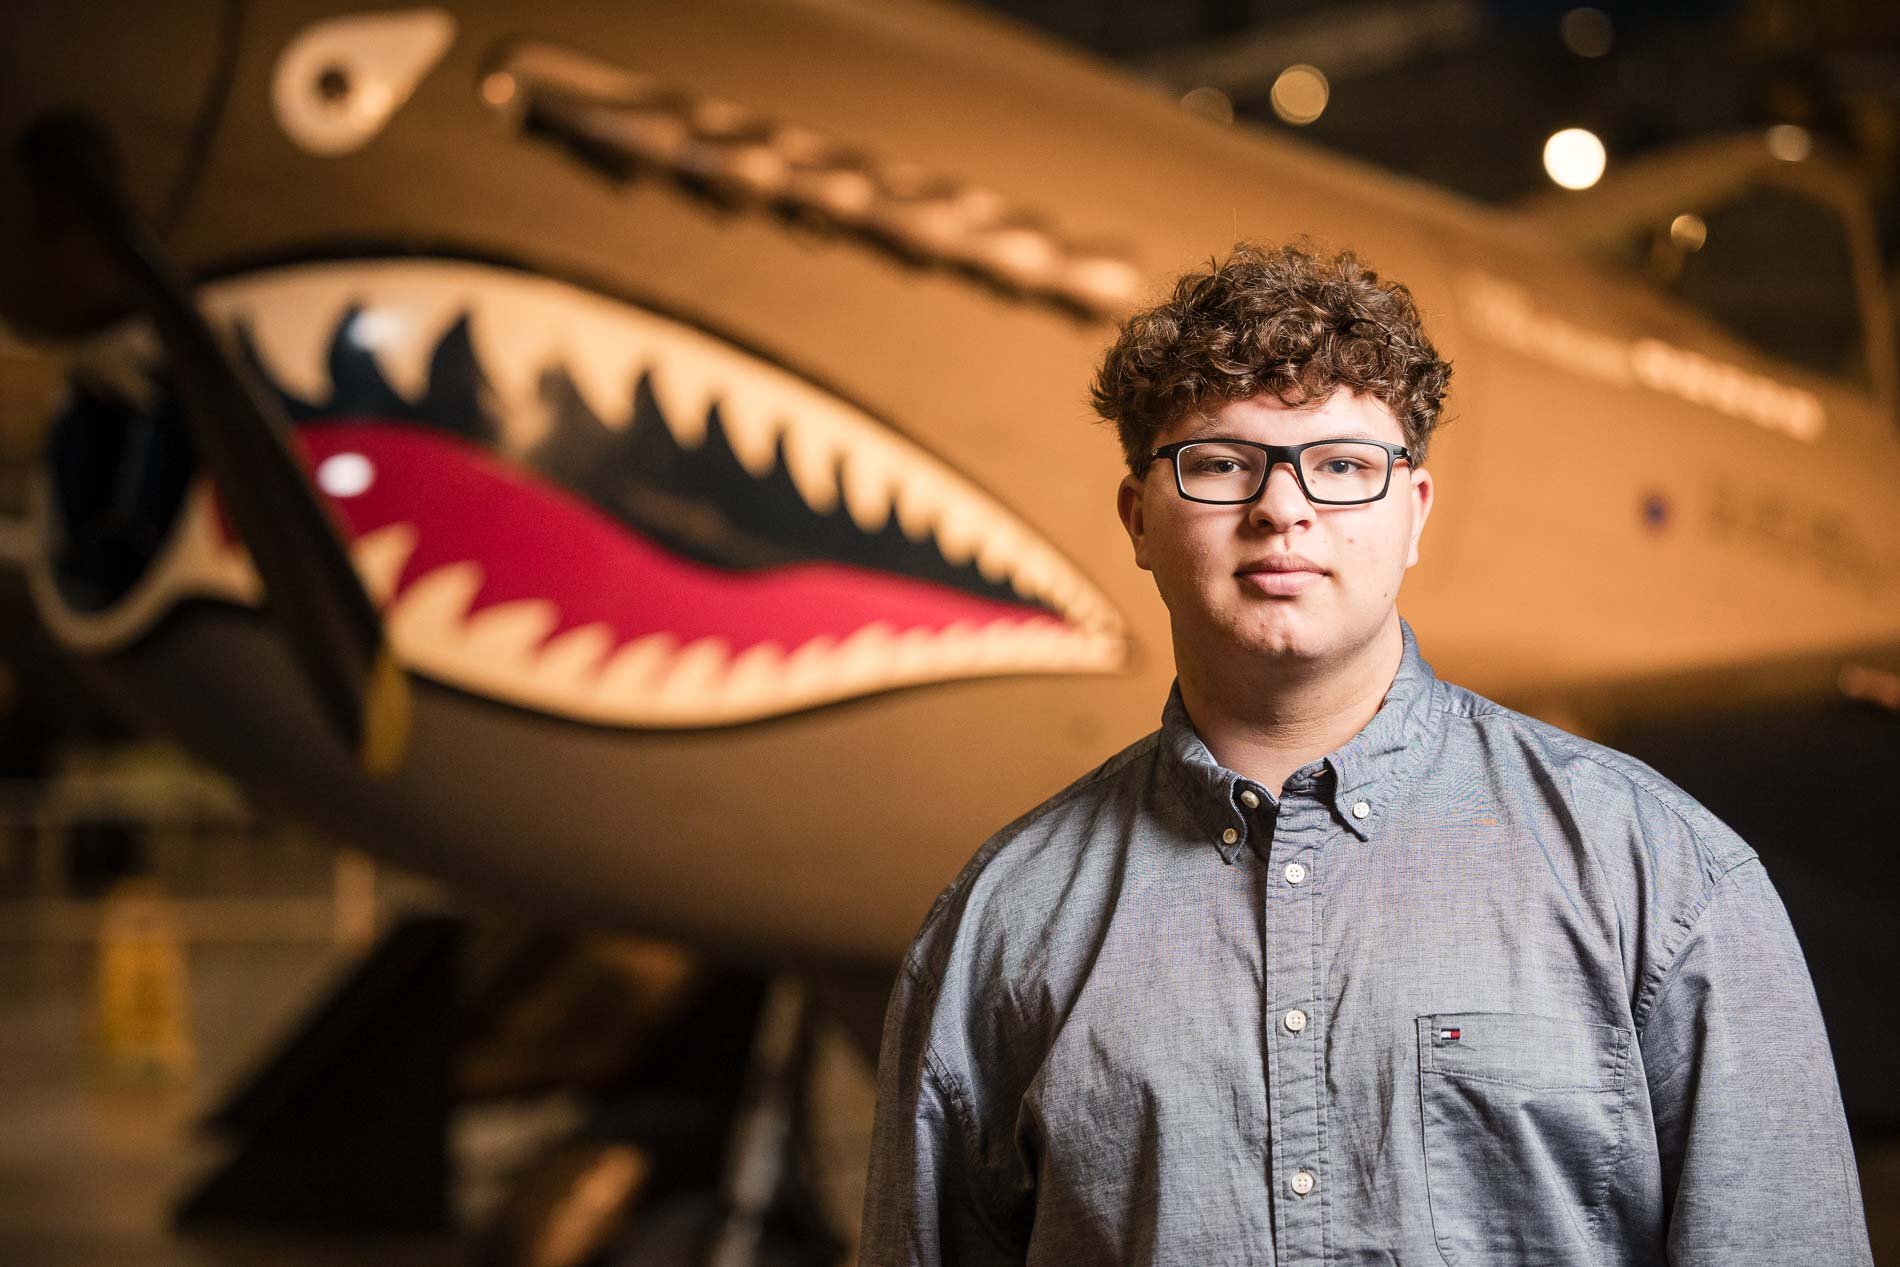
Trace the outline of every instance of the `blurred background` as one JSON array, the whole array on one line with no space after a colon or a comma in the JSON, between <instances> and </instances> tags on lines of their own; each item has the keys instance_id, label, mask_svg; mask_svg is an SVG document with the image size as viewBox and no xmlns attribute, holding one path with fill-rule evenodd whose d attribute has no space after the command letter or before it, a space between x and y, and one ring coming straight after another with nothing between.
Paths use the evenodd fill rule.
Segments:
<instances>
[{"instance_id":1,"label":"blurred background","mask_svg":"<svg viewBox=\"0 0 1900 1267\"><path fill-rule=\"evenodd\" d=\"M676 15L617 5L385 10L235 4L18 17L0 83L10 145L51 108L94 109L119 149L133 213L243 344L271 422L294 424L414 690L409 763L391 783L358 768L379 714L352 590L310 616L314 649L281 632L287 579L313 573L265 559L273 506L192 520L191 463L241 443L187 427L165 400L216 393L220 371L160 340L173 365L119 401L136 340L97 337L168 292L108 278L113 234L14 173L0 224L0 761L0 1262L32 1264L852 1262L880 1011L902 941L982 836L1153 726L1168 681L1165 625L1115 539L1113 438L1086 425L1085 378L1118 313L1238 236L1319 235L1413 283L1460 376L1442 462L1461 497L1405 609L1442 674L1644 758L1731 822L1761 853L1809 954L1854 1132L1877 1262L1900 1262L1895 822L1900 822L1900 195L1900 10L1819 0L1582 5L1494 0L1013 1L981 7L740 3ZM993 620L1029 631L984 653L807 664L804 693L661 691L597 700L503 672L529 609L459 642L396 602L423 574L412 536L378 588L374 521L342 504L405 460L337 427L376 415L495 449L499 464L423 467L432 512L509 538L507 558L593 593L624 588L640 562L559 517L583 502L701 568L736 576L837 564L823 589L733 603L788 628L871 601L845 583L877 569L917 629ZM793 486L797 439L748 451L739 402L781 390L836 453L876 452L895 487L931 489L940 555L910 559L904 491L875 546L837 542L846 513ZM384 349L367 317L418 312L458 285L468 312L527 314ZM647 303L642 315L567 317L565 342L505 367L556 309L553 285ZM270 288L269 269L370 259L448 261L462 273L379 274ZM653 378L615 379L617 423L579 367L590 341L640 343ZM727 599L692 590L676 610L602 615L677 632ZM1548 495L1528 477L1597 435L1606 449ZM559 482L570 501L529 509L512 470ZM711 401L718 470L679 420ZM948 522L967 482L971 544L952 549ZM233 572L212 541L258 549L258 573ZM624 460L645 473L607 488L589 473ZM268 455L221 468L266 486ZM717 502L744 466L760 487Z\"/></svg>"}]
</instances>

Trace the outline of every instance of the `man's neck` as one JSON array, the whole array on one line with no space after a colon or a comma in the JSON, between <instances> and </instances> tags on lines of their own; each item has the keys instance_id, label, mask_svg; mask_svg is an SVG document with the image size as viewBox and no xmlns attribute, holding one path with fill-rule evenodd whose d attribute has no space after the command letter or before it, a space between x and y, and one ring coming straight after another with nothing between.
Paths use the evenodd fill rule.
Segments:
<instances>
[{"instance_id":1,"label":"man's neck","mask_svg":"<svg viewBox=\"0 0 1900 1267\"><path fill-rule=\"evenodd\" d=\"M1183 702L1195 729L1218 764L1252 779L1277 797L1292 772L1340 747L1363 729L1379 709L1403 659L1403 636L1395 612L1386 626L1360 650L1339 661L1322 664L1269 661L1236 675L1229 666L1214 666L1177 654L1177 671Z\"/></svg>"}]
</instances>

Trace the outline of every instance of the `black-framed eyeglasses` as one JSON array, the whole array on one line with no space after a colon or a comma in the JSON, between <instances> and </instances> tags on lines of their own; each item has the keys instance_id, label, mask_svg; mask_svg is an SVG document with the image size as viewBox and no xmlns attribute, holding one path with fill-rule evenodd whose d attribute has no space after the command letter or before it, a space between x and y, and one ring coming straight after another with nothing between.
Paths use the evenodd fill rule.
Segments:
<instances>
[{"instance_id":1,"label":"black-framed eyeglasses","mask_svg":"<svg viewBox=\"0 0 1900 1267\"><path fill-rule=\"evenodd\" d=\"M1295 445L1273 445L1241 439L1214 438L1173 443L1153 450L1142 467L1164 458L1171 459L1179 495L1186 500L1219 505L1252 503L1261 495L1273 466L1289 463L1306 498L1315 505L1353 505L1379 500L1388 493L1394 461L1413 460L1408 448L1370 439L1323 439Z\"/></svg>"}]
</instances>

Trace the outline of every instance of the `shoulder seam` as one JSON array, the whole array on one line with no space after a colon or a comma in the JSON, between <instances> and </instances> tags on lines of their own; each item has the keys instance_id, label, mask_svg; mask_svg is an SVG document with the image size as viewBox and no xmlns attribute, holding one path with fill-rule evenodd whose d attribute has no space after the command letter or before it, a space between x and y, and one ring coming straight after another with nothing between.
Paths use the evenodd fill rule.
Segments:
<instances>
[{"instance_id":1,"label":"shoulder seam","mask_svg":"<svg viewBox=\"0 0 1900 1267\"><path fill-rule=\"evenodd\" d=\"M1672 919L1659 961L1643 972L1631 1005L1631 1020L1640 1040L1650 1012L1674 972L1683 947L1727 876L1751 862L1759 863L1759 855L1743 841L1741 854L1718 853L1710 844L1700 825L1661 788L1638 771L1607 761L1565 731L1541 724L1533 731L1523 724L1536 721L1498 705L1495 709L1480 716L1499 718L1519 734L1528 733L1533 738L1546 740L1565 753L1611 775L1637 791L1687 831L1695 846L1697 867L1704 881L1701 893ZM1586 843L1585 856L1596 866L1596 851ZM1571 796L1577 799L1575 784L1570 782Z\"/></svg>"},{"instance_id":2,"label":"shoulder seam","mask_svg":"<svg viewBox=\"0 0 1900 1267\"><path fill-rule=\"evenodd\" d=\"M1760 865L1759 855L1752 854L1739 859L1715 876L1706 893L1696 905L1673 922L1674 938L1666 953L1666 964L1642 990L1632 1010L1632 1021L1639 1047L1643 1039L1650 1013L1672 979L1680 963L1682 952L1694 931L1713 904L1722 887L1734 873L1751 864Z\"/></svg>"},{"instance_id":3,"label":"shoulder seam","mask_svg":"<svg viewBox=\"0 0 1900 1267\"><path fill-rule=\"evenodd\" d=\"M1585 748L1577 746L1576 738L1558 728L1546 726L1537 735L1553 741L1569 754L1621 779L1644 794L1647 798L1686 828L1696 843L1705 874L1712 882L1728 871L1757 856L1751 848L1739 858L1717 854L1709 845L1704 833L1694 820L1672 801L1664 789L1641 777L1640 772L1621 768ZM1523 731L1522 721L1536 721L1499 705L1495 712L1468 716L1474 723L1487 717L1499 717L1516 730Z\"/></svg>"}]
</instances>

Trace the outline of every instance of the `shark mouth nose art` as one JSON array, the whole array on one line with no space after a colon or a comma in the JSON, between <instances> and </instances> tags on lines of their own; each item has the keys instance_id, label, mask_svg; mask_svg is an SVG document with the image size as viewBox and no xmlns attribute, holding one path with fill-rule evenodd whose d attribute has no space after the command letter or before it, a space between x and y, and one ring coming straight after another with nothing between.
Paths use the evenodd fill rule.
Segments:
<instances>
[{"instance_id":1,"label":"shark mouth nose art","mask_svg":"<svg viewBox=\"0 0 1900 1267\"><path fill-rule=\"evenodd\" d=\"M683 727L740 723L898 687L992 675L1115 672L1127 661L1124 621L1074 565L980 487L869 413L780 366L693 326L538 275L455 260L316 262L207 284L199 301L284 404L316 485L328 498L401 662L449 686L544 712L608 726ZM39 501L49 551L33 581L39 607L57 636L81 650L105 652L136 639L183 598L257 604L261 586L194 465L149 331L130 323L83 349L66 411L54 428L53 485Z\"/></svg>"}]
</instances>

